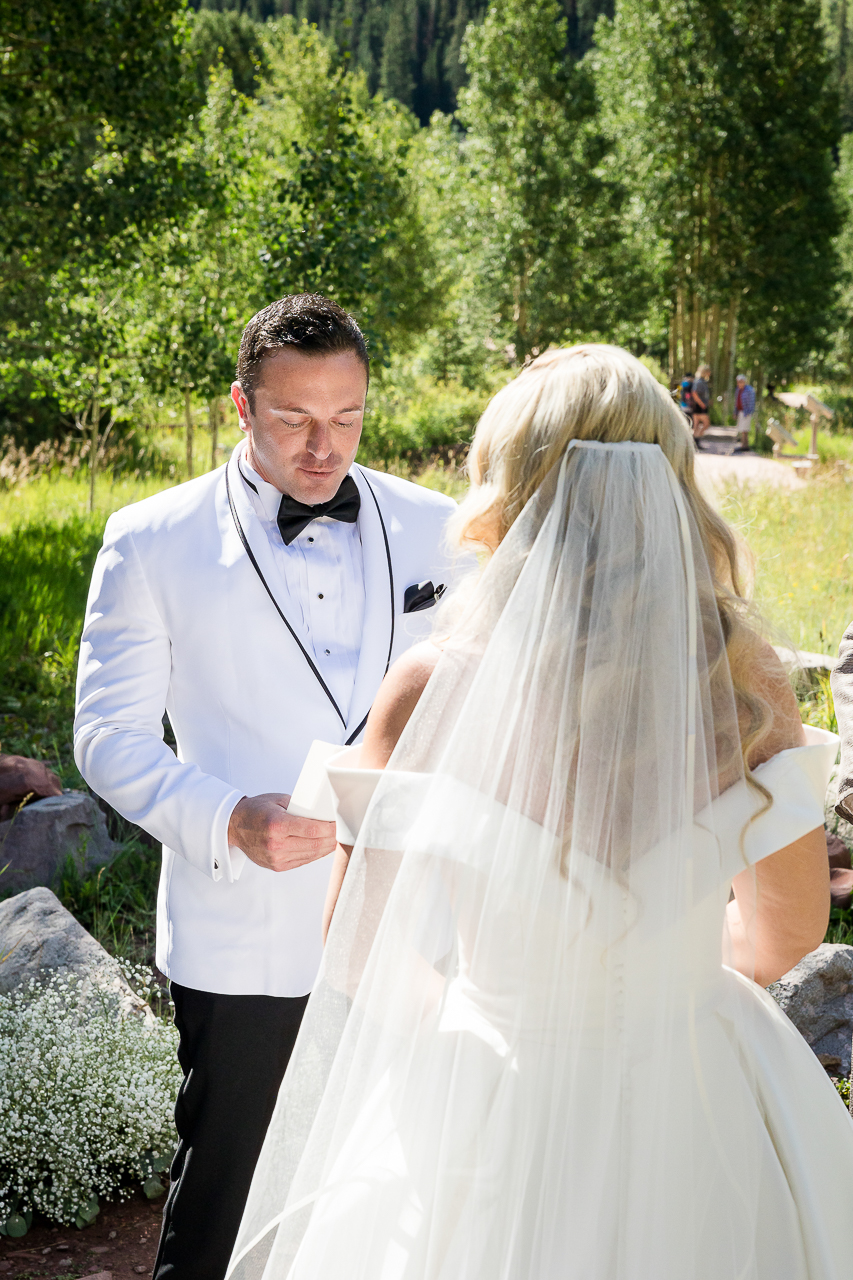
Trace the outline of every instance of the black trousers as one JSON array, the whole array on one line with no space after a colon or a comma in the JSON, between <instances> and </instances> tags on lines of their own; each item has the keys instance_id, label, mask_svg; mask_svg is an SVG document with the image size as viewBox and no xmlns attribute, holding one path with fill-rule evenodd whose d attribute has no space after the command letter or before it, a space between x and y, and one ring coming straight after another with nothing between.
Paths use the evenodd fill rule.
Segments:
<instances>
[{"instance_id":1,"label":"black trousers","mask_svg":"<svg viewBox=\"0 0 853 1280\"><path fill-rule=\"evenodd\" d=\"M174 1111L179 1142L170 1173L171 1181L154 1273L155 1280L223 1280L249 1192L251 1180L308 999L245 995L221 995L170 984L180 1039L178 1054L184 1078Z\"/></svg>"}]
</instances>

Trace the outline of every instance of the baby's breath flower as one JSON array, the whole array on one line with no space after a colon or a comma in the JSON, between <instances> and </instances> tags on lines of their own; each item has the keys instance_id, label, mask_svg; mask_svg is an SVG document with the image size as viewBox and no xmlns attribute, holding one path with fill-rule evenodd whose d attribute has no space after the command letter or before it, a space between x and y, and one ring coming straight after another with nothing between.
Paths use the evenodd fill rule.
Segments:
<instances>
[{"instance_id":1,"label":"baby's breath flower","mask_svg":"<svg viewBox=\"0 0 853 1280\"><path fill-rule=\"evenodd\" d=\"M173 1106L182 1075L176 1059L177 1033L172 1023L162 1019L148 1021L122 1012L118 995L108 990L85 995L76 976L54 972L43 985L32 980L0 1000L0 1222L14 1210L35 1209L61 1224L72 1223L96 1195L109 1197L145 1182L175 1144ZM141 995L150 994L150 978L142 970L126 974Z\"/></svg>"}]
</instances>

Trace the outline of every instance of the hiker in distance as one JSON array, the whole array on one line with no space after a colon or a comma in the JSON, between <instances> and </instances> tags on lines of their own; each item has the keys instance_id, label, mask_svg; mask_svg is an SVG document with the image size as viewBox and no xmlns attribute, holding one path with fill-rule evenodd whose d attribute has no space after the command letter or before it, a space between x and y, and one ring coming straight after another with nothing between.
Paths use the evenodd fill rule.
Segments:
<instances>
[{"instance_id":1,"label":"hiker in distance","mask_svg":"<svg viewBox=\"0 0 853 1280\"><path fill-rule=\"evenodd\" d=\"M175 1110L179 1139L154 1275L160 1280L218 1280L225 1275L255 1165L321 958L321 920L335 844L335 825L288 814L289 795L314 738L343 745L360 741L366 717L391 661L430 632L430 609L454 570L443 548L444 527L456 504L444 495L356 464L369 378L367 344L354 319L333 302L316 294L284 297L253 316L242 337L232 394L245 435L224 467L111 515L94 571L81 646L74 754L86 782L124 816L164 843L157 913L157 965L170 979L184 1080ZM177 755L162 741L165 711L175 732Z\"/></svg>"}]
</instances>

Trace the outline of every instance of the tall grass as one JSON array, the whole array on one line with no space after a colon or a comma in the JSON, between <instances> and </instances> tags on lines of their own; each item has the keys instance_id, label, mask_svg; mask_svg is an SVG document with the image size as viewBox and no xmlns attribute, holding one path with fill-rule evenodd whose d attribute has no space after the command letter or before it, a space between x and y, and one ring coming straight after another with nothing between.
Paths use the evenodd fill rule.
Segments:
<instances>
[{"instance_id":1,"label":"tall grass","mask_svg":"<svg viewBox=\"0 0 853 1280\"><path fill-rule=\"evenodd\" d=\"M153 958L156 917L156 900L160 861L159 854L146 843L132 836L126 840L110 863L88 873L82 873L78 861L70 854L60 869L53 887L61 902L110 953L135 962L149 961Z\"/></svg>"},{"instance_id":2,"label":"tall grass","mask_svg":"<svg viewBox=\"0 0 853 1280\"><path fill-rule=\"evenodd\" d=\"M778 490L767 487L744 489L735 486L726 491L721 502L724 515L739 527L755 558L755 599L780 640L788 640L799 648L834 656L843 632L853 619L853 472L846 474L826 474L813 478L802 490Z\"/></svg>"},{"instance_id":3,"label":"tall grass","mask_svg":"<svg viewBox=\"0 0 853 1280\"><path fill-rule=\"evenodd\" d=\"M72 758L70 733L77 648L91 570L101 540L104 517L73 514L64 520L33 521L0 533L0 740L3 751L46 759L69 787L82 784Z\"/></svg>"}]
</instances>

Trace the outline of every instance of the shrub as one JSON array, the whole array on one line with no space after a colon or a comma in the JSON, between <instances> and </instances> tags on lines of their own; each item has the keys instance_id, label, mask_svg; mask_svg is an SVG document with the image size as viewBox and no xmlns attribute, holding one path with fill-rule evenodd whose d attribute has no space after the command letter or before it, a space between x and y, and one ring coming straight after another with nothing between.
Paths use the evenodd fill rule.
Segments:
<instances>
[{"instance_id":1,"label":"shrub","mask_svg":"<svg viewBox=\"0 0 853 1280\"><path fill-rule=\"evenodd\" d=\"M172 1110L182 1075L176 1057L177 1031L169 1021L121 1014L118 994L103 989L85 990L77 976L53 973L42 986L33 980L0 1000L0 1231L22 1236L33 1209L61 1224L87 1225L98 1212L98 1196L124 1198L136 1184L149 1192L163 1189L154 1175L166 1168L175 1140ZM125 971L140 994L142 971Z\"/></svg>"},{"instance_id":2,"label":"shrub","mask_svg":"<svg viewBox=\"0 0 853 1280\"><path fill-rule=\"evenodd\" d=\"M160 852L131 837L123 842L108 864L87 871L81 869L79 858L69 854L59 868L52 887L60 901L108 952L127 960L142 962L153 958L156 922L156 903L161 860ZM116 814L111 827L125 822ZM0 898L3 891L0 878Z\"/></svg>"},{"instance_id":3,"label":"shrub","mask_svg":"<svg viewBox=\"0 0 853 1280\"><path fill-rule=\"evenodd\" d=\"M402 463L417 469L431 461L451 461L464 458L477 421L489 398L488 391L468 389L458 382L440 383L425 376L403 387L396 387L389 382L377 388L371 395L372 411L366 418L358 459L370 466L387 467Z\"/></svg>"}]
</instances>

